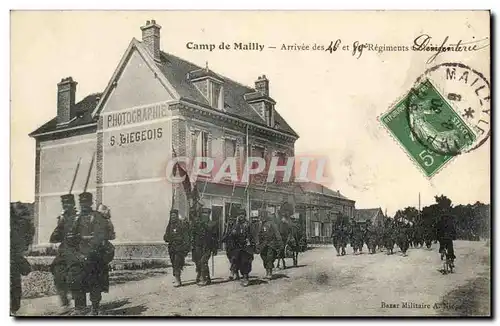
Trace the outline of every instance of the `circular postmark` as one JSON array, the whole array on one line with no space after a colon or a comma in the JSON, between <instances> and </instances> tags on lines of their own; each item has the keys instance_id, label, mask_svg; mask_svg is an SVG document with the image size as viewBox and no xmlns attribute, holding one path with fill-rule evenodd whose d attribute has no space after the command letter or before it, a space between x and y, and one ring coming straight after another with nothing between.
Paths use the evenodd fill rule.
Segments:
<instances>
[{"instance_id":1,"label":"circular postmark","mask_svg":"<svg viewBox=\"0 0 500 326\"><path fill-rule=\"evenodd\" d=\"M427 69L416 81L404 101L406 115L410 128L412 138L431 151L438 154L449 156L453 156L475 150L487 141L490 136L491 104L490 98L491 94L490 83L481 73L461 63L443 63Z\"/></svg>"}]
</instances>

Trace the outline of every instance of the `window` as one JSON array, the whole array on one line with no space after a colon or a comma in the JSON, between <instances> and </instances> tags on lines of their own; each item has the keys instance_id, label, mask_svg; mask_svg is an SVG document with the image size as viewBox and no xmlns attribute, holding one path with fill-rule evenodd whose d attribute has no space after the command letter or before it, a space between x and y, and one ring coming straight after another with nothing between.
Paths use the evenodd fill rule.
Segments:
<instances>
[{"instance_id":1,"label":"window","mask_svg":"<svg viewBox=\"0 0 500 326\"><path fill-rule=\"evenodd\" d=\"M320 232L321 226L320 222L314 222L314 235L315 237L319 237L320 236Z\"/></svg>"},{"instance_id":2,"label":"window","mask_svg":"<svg viewBox=\"0 0 500 326\"><path fill-rule=\"evenodd\" d=\"M204 131L200 131L197 141L197 156L200 157L206 158L209 156L208 149L208 133ZM208 163L204 162L200 162L200 169L204 169Z\"/></svg>"},{"instance_id":3,"label":"window","mask_svg":"<svg viewBox=\"0 0 500 326\"><path fill-rule=\"evenodd\" d=\"M236 155L236 141L231 139L224 139L224 158L226 159L230 157L235 157ZM225 171L226 172L230 172L230 167L228 166Z\"/></svg>"},{"instance_id":4,"label":"window","mask_svg":"<svg viewBox=\"0 0 500 326\"><path fill-rule=\"evenodd\" d=\"M222 100L221 96L222 90L222 86L213 82L211 82L211 86L210 103L213 108L221 108Z\"/></svg>"},{"instance_id":5,"label":"window","mask_svg":"<svg viewBox=\"0 0 500 326\"><path fill-rule=\"evenodd\" d=\"M257 146L253 148L252 152L252 156L254 157L258 157L266 159L265 158L265 149L262 147L257 147ZM254 161L252 163L252 169L256 169L258 167L258 163Z\"/></svg>"},{"instance_id":6,"label":"window","mask_svg":"<svg viewBox=\"0 0 500 326\"><path fill-rule=\"evenodd\" d=\"M285 153L277 152L278 162L277 161L277 166L282 167L282 166L286 166L287 160ZM275 173L275 177L274 179L275 183L279 184L283 182L285 171L276 171Z\"/></svg>"}]
</instances>

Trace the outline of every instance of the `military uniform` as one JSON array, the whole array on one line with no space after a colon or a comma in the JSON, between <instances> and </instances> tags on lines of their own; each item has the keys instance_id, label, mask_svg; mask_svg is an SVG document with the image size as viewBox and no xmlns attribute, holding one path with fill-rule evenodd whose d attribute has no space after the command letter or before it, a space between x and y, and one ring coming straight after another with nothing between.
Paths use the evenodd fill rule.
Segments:
<instances>
[{"instance_id":1,"label":"military uniform","mask_svg":"<svg viewBox=\"0 0 500 326\"><path fill-rule=\"evenodd\" d=\"M194 216L192 230L192 258L195 263L197 275L196 280L197 284L201 286L207 285L211 283L210 274L208 263L211 256L217 254L218 241L217 237L218 233L218 224L209 220L211 210L207 208L203 208L199 217Z\"/></svg>"},{"instance_id":2,"label":"military uniform","mask_svg":"<svg viewBox=\"0 0 500 326\"><path fill-rule=\"evenodd\" d=\"M115 236L113 224L110 219L110 214L93 211L92 206L92 194L85 192L79 195L80 208L80 212L74 224L71 236L72 248L76 249L75 257L70 261L68 275L69 283L69 287L73 294L77 314L82 313L86 306L86 293L90 292L90 300L92 304L92 314L97 316L102 295L101 292L109 292L109 264L114 257L114 248L108 240L113 240Z\"/></svg>"},{"instance_id":3,"label":"military uniform","mask_svg":"<svg viewBox=\"0 0 500 326\"><path fill-rule=\"evenodd\" d=\"M170 218L163 238L166 243L168 243L168 252L173 271L173 275L175 279L175 286L178 287L182 285L181 280L181 272L185 264L185 258L191 249L190 228L189 222L179 218L178 210L171 210L170 214Z\"/></svg>"},{"instance_id":4,"label":"military uniform","mask_svg":"<svg viewBox=\"0 0 500 326\"><path fill-rule=\"evenodd\" d=\"M409 231L408 226L404 223L402 222L398 222L397 227L397 244L404 256L406 256L406 253L409 247Z\"/></svg>"},{"instance_id":5,"label":"military uniform","mask_svg":"<svg viewBox=\"0 0 500 326\"><path fill-rule=\"evenodd\" d=\"M224 237L224 241L230 244L228 252L228 256L230 260L232 276L236 276L240 272L242 276L242 286L248 286L249 282L249 274L251 271L255 244L251 230L250 224L246 219L246 211L242 209L238 211L238 217L228 230Z\"/></svg>"},{"instance_id":6,"label":"military uniform","mask_svg":"<svg viewBox=\"0 0 500 326\"><path fill-rule=\"evenodd\" d=\"M19 203L15 203L11 205L10 220L10 311L13 316L20 309L22 289L21 275L28 275L31 271L31 266L24 256L24 254L32 243L35 231L32 219L27 209Z\"/></svg>"},{"instance_id":7,"label":"military uniform","mask_svg":"<svg viewBox=\"0 0 500 326\"><path fill-rule=\"evenodd\" d=\"M440 245L439 250L440 255L442 260L445 253L447 250L447 259L451 259L453 261L456 257L454 254L453 241L456 237L456 231L453 220L449 215L443 214L438 222L436 226L436 235Z\"/></svg>"},{"instance_id":8,"label":"military uniform","mask_svg":"<svg viewBox=\"0 0 500 326\"><path fill-rule=\"evenodd\" d=\"M233 229L236 222L237 217L237 213L234 215L230 215L226 224L224 232L221 240L225 245L226 255L228 259L230 266L230 273L229 280L239 279L239 275L238 268L235 264L235 260L232 257L232 251L237 248L233 238L231 235Z\"/></svg>"},{"instance_id":9,"label":"military uniform","mask_svg":"<svg viewBox=\"0 0 500 326\"><path fill-rule=\"evenodd\" d=\"M50 237L50 243L60 243L56 256L51 265L51 271L54 277L54 283L62 304L66 307L69 307L67 276L68 265L67 260L72 258L67 256L68 248L68 240L66 236L71 230L77 214L75 206L75 200L74 195L70 194L61 196L61 200L63 208L63 212L57 219L57 225Z\"/></svg>"},{"instance_id":10,"label":"military uniform","mask_svg":"<svg viewBox=\"0 0 500 326\"><path fill-rule=\"evenodd\" d=\"M389 220L387 220L385 225L383 239L384 237L384 246L387 250L387 254L393 254L394 246L394 223Z\"/></svg>"},{"instance_id":11,"label":"military uniform","mask_svg":"<svg viewBox=\"0 0 500 326\"><path fill-rule=\"evenodd\" d=\"M261 221L258 229L257 246L257 252L259 252L265 269L266 269L266 274L265 278L272 279L272 271L274 267L274 261L276 258L278 250L283 247L283 242L277 226L274 220L268 216L268 212L264 210L260 210L259 214Z\"/></svg>"},{"instance_id":12,"label":"military uniform","mask_svg":"<svg viewBox=\"0 0 500 326\"><path fill-rule=\"evenodd\" d=\"M365 233L365 241L367 245L369 253L373 255L376 251L376 247L377 235L375 228L369 220Z\"/></svg>"},{"instance_id":13,"label":"military uniform","mask_svg":"<svg viewBox=\"0 0 500 326\"><path fill-rule=\"evenodd\" d=\"M362 251L363 243L363 232L360 225L354 221L352 226L351 239L351 244L353 248L354 254L357 254Z\"/></svg>"},{"instance_id":14,"label":"military uniform","mask_svg":"<svg viewBox=\"0 0 500 326\"><path fill-rule=\"evenodd\" d=\"M292 250L293 247L295 247L295 240L292 233L292 226L291 221L288 220L288 217L283 217L278 224L278 229L283 241L282 247L277 252L278 257L278 261L277 268L280 268L280 261L284 262L283 263L283 269L287 269L286 268L285 258L289 258L288 256ZM284 251L288 245L288 252Z\"/></svg>"}]
</instances>

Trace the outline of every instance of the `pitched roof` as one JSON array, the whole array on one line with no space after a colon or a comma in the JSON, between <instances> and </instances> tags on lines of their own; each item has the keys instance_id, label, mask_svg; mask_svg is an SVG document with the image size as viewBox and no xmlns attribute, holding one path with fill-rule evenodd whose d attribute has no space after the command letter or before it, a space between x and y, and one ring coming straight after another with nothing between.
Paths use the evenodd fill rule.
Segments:
<instances>
[{"instance_id":1,"label":"pitched roof","mask_svg":"<svg viewBox=\"0 0 500 326\"><path fill-rule=\"evenodd\" d=\"M87 96L77 103L75 105L76 119L72 120L67 124L60 126L57 125L57 117L53 118L31 133L30 132L30 136L34 136L38 135L42 133L53 131L59 129L63 130L75 127L77 126L81 126L93 123L97 121L97 117L93 120L91 115L93 110L98 104L98 100L102 95L102 93L95 93Z\"/></svg>"},{"instance_id":2,"label":"pitched roof","mask_svg":"<svg viewBox=\"0 0 500 326\"><path fill-rule=\"evenodd\" d=\"M299 182L298 185L302 190L303 192L307 193L320 194L332 197L348 200L350 200L350 199L341 194L339 191L335 191L320 184L313 182Z\"/></svg>"},{"instance_id":3,"label":"pitched roof","mask_svg":"<svg viewBox=\"0 0 500 326\"><path fill-rule=\"evenodd\" d=\"M368 209L355 209L355 212L354 219L359 222L364 221L370 220L373 222L376 217L377 217L379 213L383 215L381 208L370 208Z\"/></svg>"},{"instance_id":4,"label":"pitched roof","mask_svg":"<svg viewBox=\"0 0 500 326\"><path fill-rule=\"evenodd\" d=\"M208 100L200 93L193 83L188 80L188 73L195 73L204 69L192 63L168 53L161 52L161 63L155 62L158 69L179 95L181 100L201 105L210 109L217 110L210 107ZM267 127L266 123L263 119L244 98L245 94L257 92L256 90L238 83L229 78L220 75L210 71L210 74L224 82L224 109L226 114L248 120L256 124ZM57 126L57 118L52 119L30 134L30 136L36 136L41 133L58 130L63 130L92 123L98 121L98 113L92 119L92 114L98 103L98 98L102 97L103 93L89 95L76 104L79 115L78 118L63 126ZM275 123L279 126L277 130L287 133L297 138L298 135L275 109ZM127 51L131 50L134 46L143 51L143 47L142 42L133 39Z\"/></svg>"},{"instance_id":5,"label":"pitched roof","mask_svg":"<svg viewBox=\"0 0 500 326\"><path fill-rule=\"evenodd\" d=\"M181 97L181 98L207 106L210 105L208 101L187 78L187 74L201 70L202 68L190 62L168 53L161 52L161 59L162 63L157 64L159 68ZM224 82L224 110L231 115L242 117L258 124L265 125L265 123L261 116L245 100L244 95L248 93L252 93L256 91L255 89L245 86L229 78L216 73L216 76ZM297 133L289 126L281 115L275 109L275 122L279 124L279 130L283 131L298 137Z\"/></svg>"}]
</instances>

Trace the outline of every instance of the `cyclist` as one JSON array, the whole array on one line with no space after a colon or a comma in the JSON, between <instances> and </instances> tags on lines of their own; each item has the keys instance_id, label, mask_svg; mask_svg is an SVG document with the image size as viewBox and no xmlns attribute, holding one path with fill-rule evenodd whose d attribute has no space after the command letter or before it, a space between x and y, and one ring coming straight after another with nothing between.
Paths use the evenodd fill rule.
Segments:
<instances>
[{"instance_id":1,"label":"cyclist","mask_svg":"<svg viewBox=\"0 0 500 326\"><path fill-rule=\"evenodd\" d=\"M441 253L441 261L446 255L446 259L450 261L452 269L454 266L454 259L457 257L454 255L453 242L456 238L456 231L453 218L450 214L443 214L440 218L438 222L436 231L438 240L440 245L439 250L440 255Z\"/></svg>"}]
</instances>

